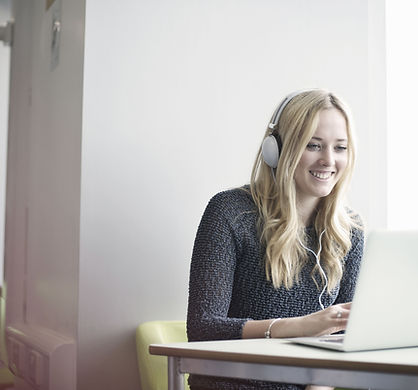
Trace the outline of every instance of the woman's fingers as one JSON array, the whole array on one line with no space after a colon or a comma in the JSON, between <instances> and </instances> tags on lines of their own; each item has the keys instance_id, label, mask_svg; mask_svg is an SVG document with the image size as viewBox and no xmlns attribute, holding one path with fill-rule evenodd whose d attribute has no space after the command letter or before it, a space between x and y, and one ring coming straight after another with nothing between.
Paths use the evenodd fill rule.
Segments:
<instances>
[{"instance_id":1,"label":"woman's fingers","mask_svg":"<svg viewBox=\"0 0 418 390\"><path fill-rule=\"evenodd\" d=\"M350 313L351 303L338 304L331 306L323 310L301 317L296 317L291 320L297 325L292 327L291 337L306 336L320 336L338 332L346 329L348 319Z\"/></svg>"},{"instance_id":2,"label":"woman's fingers","mask_svg":"<svg viewBox=\"0 0 418 390\"><path fill-rule=\"evenodd\" d=\"M338 306L340 306L344 308L344 309L348 309L348 311L351 307L352 303L351 302L347 302L349 303L345 303Z\"/></svg>"},{"instance_id":3,"label":"woman's fingers","mask_svg":"<svg viewBox=\"0 0 418 390\"><path fill-rule=\"evenodd\" d=\"M319 321L316 322L319 327L316 329L311 329L315 332L314 335L319 336L334 333L347 329L346 328L350 312L351 303L345 303L331 306L324 310L314 313L312 317L316 317Z\"/></svg>"},{"instance_id":4,"label":"woman's fingers","mask_svg":"<svg viewBox=\"0 0 418 390\"><path fill-rule=\"evenodd\" d=\"M345 309L350 309L351 307L351 302L349 302L345 303L336 305L335 306L344 308Z\"/></svg>"},{"instance_id":5,"label":"woman's fingers","mask_svg":"<svg viewBox=\"0 0 418 390\"><path fill-rule=\"evenodd\" d=\"M350 313L351 303L349 304L337 305L330 307L332 308L332 312L331 315L336 317L335 318L338 320L347 320L349 316Z\"/></svg>"}]
</instances>

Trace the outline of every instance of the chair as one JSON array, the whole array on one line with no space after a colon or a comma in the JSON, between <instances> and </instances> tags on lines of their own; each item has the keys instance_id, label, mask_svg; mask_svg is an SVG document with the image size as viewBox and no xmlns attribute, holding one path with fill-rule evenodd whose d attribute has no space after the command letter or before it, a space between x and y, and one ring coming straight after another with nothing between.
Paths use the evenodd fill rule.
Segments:
<instances>
[{"instance_id":1,"label":"chair","mask_svg":"<svg viewBox=\"0 0 418 390\"><path fill-rule=\"evenodd\" d=\"M137 328L136 333L136 343L138 364L141 387L142 390L167 390L168 386L167 371L167 358L163 356L156 356L150 355L148 349L150 344L160 344L180 342L186 342L187 340L185 321L151 321L140 324ZM185 384L185 390L189 389L186 377Z\"/></svg>"}]
</instances>

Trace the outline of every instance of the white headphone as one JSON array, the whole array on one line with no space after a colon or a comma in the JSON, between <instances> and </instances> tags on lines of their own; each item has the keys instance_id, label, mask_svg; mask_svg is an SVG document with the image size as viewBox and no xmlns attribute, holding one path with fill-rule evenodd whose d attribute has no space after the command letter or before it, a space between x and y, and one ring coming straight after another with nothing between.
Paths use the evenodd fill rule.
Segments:
<instances>
[{"instance_id":1,"label":"white headphone","mask_svg":"<svg viewBox=\"0 0 418 390\"><path fill-rule=\"evenodd\" d=\"M265 138L262 144L262 156L264 161L267 165L273 169L277 167L282 147L282 142L280 137L278 133L274 131L279 121L281 115L283 111L287 105L292 99L300 94L305 92L312 91L312 89L307 90L302 90L294 92L286 96L276 109L272 117L268 127L271 131L269 135Z\"/></svg>"},{"instance_id":2,"label":"white headphone","mask_svg":"<svg viewBox=\"0 0 418 390\"><path fill-rule=\"evenodd\" d=\"M314 251L303 244L299 237L298 238L299 242L303 248L311 253L312 253L316 260L317 265L325 281L323 288L318 298L319 304L322 310L326 309L325 308L322 302L322 297L328 285L328 280L327 276L320 263L320 259L319 257L322 250L322 237L326 230L325 228L321 233L319 237L319 248L317 253L314 252Z\"/></svg>"}]
</instances>

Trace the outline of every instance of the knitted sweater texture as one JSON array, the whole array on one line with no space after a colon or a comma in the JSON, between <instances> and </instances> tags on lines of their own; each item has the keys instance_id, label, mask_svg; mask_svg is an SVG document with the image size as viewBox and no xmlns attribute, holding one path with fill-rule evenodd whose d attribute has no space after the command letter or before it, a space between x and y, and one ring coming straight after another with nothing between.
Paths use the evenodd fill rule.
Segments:
<instances>
[{"instance_id":1,"label":"knitted sweater texture","mask_svg":"<svg viewBox=\"0 0 418 390\"><path fill-rule=\"evenodd\" d=\"M187 329L189 341L241 339L243 326L247 320L256 320L302 316L321 310L318 298L320 293L310 275L316 263L312 254L300 277L300 281L288 290L284 287L276 288L266 278L264 260L264 249L261 245L257 231L258 212L250 194L242 188L217 193L210 201L200 223L194 245L190 272ZM352 245L350 251L343 260L344 268L343 276L338 286L329 294L325 293L322 297L322 303L326 307L334 304L348 302L352 300L363 251L364 238L362 230L354 229L351 237ZM202 388L209 389L244 390L267 389L281 390L304 389L306 386L256 381L241 380L191 375L189 380L192 390ZM314 250L317 246L317 239L313 228L307 228L308 243Z\"/></svg>"}]
</instances>

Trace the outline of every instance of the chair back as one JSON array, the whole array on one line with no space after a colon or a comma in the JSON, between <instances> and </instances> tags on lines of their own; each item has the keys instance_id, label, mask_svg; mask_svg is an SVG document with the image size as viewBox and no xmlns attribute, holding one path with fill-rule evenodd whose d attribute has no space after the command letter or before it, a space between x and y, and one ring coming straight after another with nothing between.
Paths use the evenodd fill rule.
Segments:
<instances>
[{"instance_id":1,"label":"chair back","mask_svg":"<svg viewBox=\"0 0 418 390\"><path fill-rule=\"evenodd\" d=\"M138 364L141 387L142 390L167 390L168 386L167 373L167 357L151 355L148 350L150 344L161 344L183 342L187 342L186 325L185 321L150 321L139 325L136 332L136 343ZM185 379L185 390L189 388Z\"/></svg>"}]
</instances>

